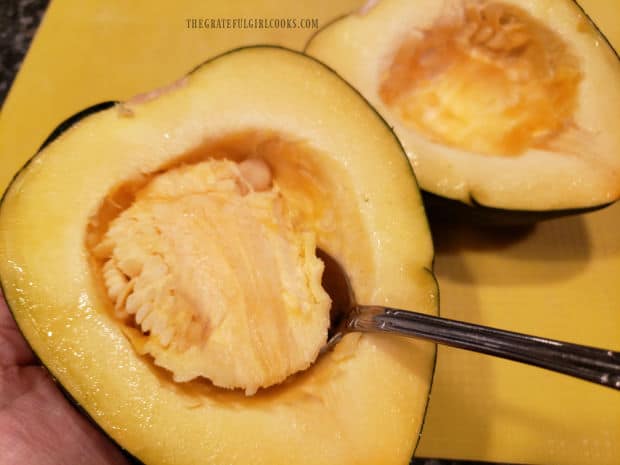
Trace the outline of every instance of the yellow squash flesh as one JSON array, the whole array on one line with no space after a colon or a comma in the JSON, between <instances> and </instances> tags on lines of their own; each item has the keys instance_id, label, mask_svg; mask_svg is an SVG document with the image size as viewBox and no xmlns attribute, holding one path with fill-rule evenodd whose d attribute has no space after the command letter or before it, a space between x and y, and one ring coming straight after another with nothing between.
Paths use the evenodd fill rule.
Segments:
<instances>
[{"instance_id":1,"label":"yellow squash flesh","mask_svg":"<svg viewBox=\"0 0 620 465\"><path fill-rule=\"evenodd\" d=\"M241 391L223 390L200 378L186 383L175 382L169 372L154 365L149 357L138 354L121 328L90 249L106 228L102 227L131 205L122 188L176 166L197 164L208 157L236 161L259 157L271 167L273 178L299 223L312 222L318 245L346 268L356 297L362 303L382 304L437 313L437 287L431 271L433 252L424 212L413 175L395 135L366 102L345 82L316 61L280 48L258 47L231 52L204 64L178 85L154 99L138 100L92 115L76 125L39 153L11 184L0 207L0 277L5 294L20 329L45 365L84 409L116 441L146 464L407 464L421 428L433 368L434 346L425 343L380 335L349 335L330 353L319 358L312 367L281 384L248 397Z\"/></svg>"}]
</instances>

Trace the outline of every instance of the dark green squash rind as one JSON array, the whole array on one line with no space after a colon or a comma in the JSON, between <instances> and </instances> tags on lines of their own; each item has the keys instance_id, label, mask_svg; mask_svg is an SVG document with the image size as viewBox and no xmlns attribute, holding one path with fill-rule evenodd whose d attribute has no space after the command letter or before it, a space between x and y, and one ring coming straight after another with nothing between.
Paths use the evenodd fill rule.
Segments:
<instances>
[{"instance_id":1,"label":"dark green squash rind","mask_svg":"<svg viewBox=\"0 0 620 465\"><path fill-rule=\"evenodd\" d=\"M542 221L595 211L605 208L614 203L613 202L587 207L568 209L544 210L540 211L530 210L515 210L490 207L477 202L475 198L471 197L470 203L466 203L445 197L423 190L422 193L428 217L432 221L473 223L485 226L519 226L528 225Z\"/></svg>"},{"instance_id":2,"label":"dark green squash rind","mask_svg":"<svg viewBox=\"0 0 620 465\"><path fill-rule=\"evenodd\" d=\"M255 44L257 45L243 46L227 51L208 59L185 74L187 76L216 60L230 54L243 50L257 48L266 48L279 49L294 53L317 63L337 77L363 100L390 132L401 150L402 156L406 159L410 174L417 188L422 193L418 182L403 146L391 127L369 101L354 87L334 70L319 60L302 52L296 51L283 46L267 44ZM61 135L84 119L101 111L107 110L122 102L110 101L105 101L86 108L69 117L57 126L44 141L36 153L17 171L0 199L0 213L6 196L17 179L28 167L32 161L36 159L43 149L53 142ZM57 379L52 372L48 371L53 381L59 388L64 397L82 414L86 417L91 424L117 446L130 463L136 465L145 465L142 461L126 449L108 434L92 417L88 412ZM429 389L426 396L427 400L419 433L411 455L415 455L419 443L431 393L431 389L436 369L437 349L435 351ZM9 300L5 298L8 309L20 332L30 347L30 343L24 335L11 308ZM439 301L439 288L437 280L433 275L432 268L427 270L433 277L438 303ZM2 278L0 274L0 290L5 296ZM47 368L33 349L34 355L43 367ZM427 228L430 234L430 225L425 215ZM342 18L336 19L327 24L331 24ZM437 311L439 315L439 305Z\"/></svg>"},{"instance_id":3,"label":"dark green squash rind","mask_svg":"<svg viewBox=\"0 0 620 465\"><path fill-rule=\"evenodd\" d=\"M575 5L580 11L588 21L590 24L597 32L607 45L614 53L620 62L620 53L614 47L610 41L590 16L581 5L578 0L572 0Z\"/></svg>"},{"instance_id":4,"label":"dark green squash rind","mask_svg":"<svg viewBox=\"0 0 620 465\"><path fill-rule=\"evenodd\" d=\"M431 399L437 368L437 363L439 350L435 347L434 355L428 394L423 414L422 415L422 421L420 425L420 428L412 454L411 463L416 459L415 455L422 437L427 418L428 411ZM429 268L425 268L425 271L429 273L435 283L437 291L436 297L437 301L437 316L441 316L441 308L439 286L437 278L433 272L434 264L434 256L433 258L433 265Z\"/></svg>"},{"instance_id":5,"label":"dark green squash rind","mask_svg":"<svg viewBox=\"0 0 620 465\"><path fill-rule=\"evenodd\" d=\"M119 103L115 101L104 101L88 107L80 111L69 117L57 126L41 145L37 153L44 149L48 145L59 137L63 133L86 117L98 112L105 110Z\"/></svg>"},{"instance_id":6,"label":"dark green squash rind","mask_svg":"<svg viewBox=\"0 0 620 465\"><path fill-rule=\"evenodd\" d=\"M0 210L7 194L16 180L20 175L36 158L42 150L70 128L83 119L96 113L107 109L117 104L119 102L111 101L104 101L85 108L70 116L58 125L49 135L40 146L36 153L23 164L14 175L8 184L0 199Z\"/></svg>"}]
</instances>

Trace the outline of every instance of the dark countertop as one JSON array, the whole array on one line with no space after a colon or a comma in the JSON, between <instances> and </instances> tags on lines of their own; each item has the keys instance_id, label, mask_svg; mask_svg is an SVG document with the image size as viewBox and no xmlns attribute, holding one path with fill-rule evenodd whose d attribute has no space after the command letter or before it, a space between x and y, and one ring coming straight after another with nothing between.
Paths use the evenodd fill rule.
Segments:
<instances>
[{"instance_id":1,"label":"dark countertop","mask_svg":"<svg viewBox=\"0 0 620 465\"><path fill-rule=\"evenodd\" d=\"M48 4L50 0L0 0L0 108L4 101L11 85L18 71ZM413 460L412 465L474 465L478 462L445 461L429 459Z\"/></svg>"},{"instance_id":2,"label":"dark countertop","mask_svg":"<svg viewBox=\"0 0 620 465\"><path fill-rule=\"evenodd\" d=\"M0 107L4 101L10 87L28 49L33 36L39 24L49 0L0 0Z\"/></svg>"}]
</instances>

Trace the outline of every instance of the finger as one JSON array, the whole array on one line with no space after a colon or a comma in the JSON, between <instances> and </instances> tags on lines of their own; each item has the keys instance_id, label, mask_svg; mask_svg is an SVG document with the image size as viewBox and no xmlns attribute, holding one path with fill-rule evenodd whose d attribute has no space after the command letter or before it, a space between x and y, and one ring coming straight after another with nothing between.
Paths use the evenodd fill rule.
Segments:
<instances>
[{"instance_id":1,"label":"finger","mask_svg":"<svg viewBox=\"0 0 620 465\"><path fill-rule=\"evenodd\" d=\"M19 365L26 365L35 363L35 357L33 353L19 331L14 320L9 312L4 296L0 290L0 367Z\"/></svg>"},{"instance_id":2,"label":"finger","mask_svg":"<svg viewBox=\"0 0 620 465\"><path fill-rule=\"evenodd\" d=\"M3 393L7 394L4 405L0 402L0 464L52 465L60 464L83 465L129 465L120 450L70 405L62 395L43 368L34 366L3 369L11 372L10 376L0 377L0 401ZM10 391L19 391L19 395L10 395Z\"/></svg>"}]
</instances>

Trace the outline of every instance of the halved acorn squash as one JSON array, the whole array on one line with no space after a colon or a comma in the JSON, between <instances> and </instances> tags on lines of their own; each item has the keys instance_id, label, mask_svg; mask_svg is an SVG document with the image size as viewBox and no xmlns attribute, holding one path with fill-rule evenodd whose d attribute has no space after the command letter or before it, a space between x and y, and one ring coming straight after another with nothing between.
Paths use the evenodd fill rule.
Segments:
<instances>
[{"instance_id":1,"label":"halved acorn squash","mask_svg":"<svg viewBox=\"0 0 620 465\"><path fill-rule=\"evenodd\" d=\"M575 2L568 0L544 1L510 0L382 0L325 27L312 38L305 51L325 62L360 90L394 128L411 160L430 207L457 207L456 213L508 222L527 222L600 208L620 198L620 63L612 48Z\"/></svg>"},{"instance_id":2,"label":"halved acorn squash","mask_svg":"<svg viewBox=\"0 0 620 465\"><path fill-rule=\"evenodd\" d=\"M382 335L348 334L332 351L315 359L326 336L329 299L320 283L322 266L315 249L320 248L344 266L358 300L437 313L438 290L431 270L433 250L420 195L406 156L390 128L354 89L318 61L298 53L274 47L249 47L215 57L170 87L116 105L104 104L77 116L61 127L9 185L0 207L0 278L7 301L22 333L53 376L110 437L146 464L407 464L420 434L436 352L431 344Z\"/></svg>"}]
</instances>

